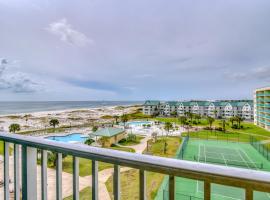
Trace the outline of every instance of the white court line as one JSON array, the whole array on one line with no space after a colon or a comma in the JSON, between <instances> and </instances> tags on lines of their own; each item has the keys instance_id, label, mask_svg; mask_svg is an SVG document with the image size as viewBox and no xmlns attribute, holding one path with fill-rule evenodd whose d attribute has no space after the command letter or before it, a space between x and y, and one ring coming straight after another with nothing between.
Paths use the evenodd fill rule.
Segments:
<instances>
[{"instance_id":1,"label":"white court line","mask_svg":"<svg viewBox=\"0 0 270 200\"><path fill-rule=\"evenodd\" d=\"M203 148L204 146L204 152L205 164L206 162L206 149L204 144Z\"/></svg>"},{"instance_id":2,"label":"white court line","mask_svg":"<svg viewBox=\"0 0 270 200\"><path fill-rule=\"evenodd\" d=\"M242 200L242 197L241 199L228 196L223 196L225 195L215 193L211 193L211 195L219 197L228 198L234 200ZM197 192L203 194L203 191L199 191Z\"/></svg>"},{"instance_id":3,"label":"white court line","mask_svg":"<svg viewBox=\"0 0 270 200\"><path fill-rule=\"evenodd\" d=\"M221 152L221 154L226 165L227 166L228 166L225 158L223 154Z\"/></svg>"},{"instance_id":4,"label":"white court line","mask_svg":"<svg viewBox=\"0 0 270 200\"><path fill-rule=\"evenodd\" d=\"M244 158L242 156L239 149L238 150L237 152L238 154L242 160L243 161L244 161L249 169L250 169L249 165L248 164ZM256 166L255 165L255 167L256 167Z\"/></svg>"},{"instance_id":5,"label":"white court line","mask_svg":"<svg viewBox=\"0 0 270 200\"><path fill-rule=\"evenodd\" d=\"M199 162L200 161L199 157L200 159L200 151L201 145L199 143L199 148L197 161Z\"/></svg>"},{"instance_id":6,"label":"white court line","mask_svg":"<svg viewBox=\"0 0 270 200\"><path fill-rule=\"evenodd\" d=\"M254 164L255 168L258 170L257 166L256 166L255 162L252 162L254 161L250 158L246 152L241 150L240 148L239 151L241 151L246 155L250 162Z\"/></svg>"}]
</instances>

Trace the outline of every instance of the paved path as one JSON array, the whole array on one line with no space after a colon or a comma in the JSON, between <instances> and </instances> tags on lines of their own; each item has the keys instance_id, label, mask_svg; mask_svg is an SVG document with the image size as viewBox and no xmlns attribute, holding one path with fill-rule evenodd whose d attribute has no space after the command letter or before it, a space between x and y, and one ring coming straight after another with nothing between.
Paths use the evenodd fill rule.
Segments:
<instances>
[{"instance_id":1,"label":"paved path","mask_svg":"<svg viewBox=\"0 0 270 200\"><path fill-rule=\"evenodd\" d=\"M139 144L136 145L126 146L121 145L117 144L120 146L134 149L136 153L142 154L143 152L147 147L147 142L151 137L149 136L147 136L141 140Z\"/></svg>"}]
</instances>

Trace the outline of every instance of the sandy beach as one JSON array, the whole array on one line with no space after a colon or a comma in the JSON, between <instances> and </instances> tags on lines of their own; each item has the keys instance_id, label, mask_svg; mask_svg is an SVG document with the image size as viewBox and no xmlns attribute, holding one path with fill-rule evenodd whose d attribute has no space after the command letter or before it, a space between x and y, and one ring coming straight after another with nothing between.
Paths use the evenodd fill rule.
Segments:
<instances>
[{"instance_id":1,"label":"sandy beach","mask_svg":"<svg viewBox=\"0 0 270 200\"><path fill-rule=\"evenodd\" d=\"M14 123L18 123L21 127L21 131L27 131L42 130L50 128L49 121L54 118L58 119L60 123L58 127L73 127L82 126L91 124L111 122L115 119L109 117L114 115L121 116L122 114L126 114L134 112L139 108L135 106L103 106L96 108L88 108L72 109L51 111L47 111L28 113L24 113L5 115L0 115L0 130L5 132L9 130L10 124Z\"/></svg>"}]
</instances>

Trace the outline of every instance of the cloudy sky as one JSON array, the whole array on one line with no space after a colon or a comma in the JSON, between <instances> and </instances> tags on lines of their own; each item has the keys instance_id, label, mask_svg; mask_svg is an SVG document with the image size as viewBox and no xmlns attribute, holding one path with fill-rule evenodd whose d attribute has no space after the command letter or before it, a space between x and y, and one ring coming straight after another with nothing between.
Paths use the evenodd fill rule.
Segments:
<instances>
[{"instance_id":1,"label":"cloudy sky","mask_svg":"<svg viewBox=\"0 0 270 200\"><path fill-rule=\"evenodd\" d=\"M134 100L157 99L167 100L188 99L228 99L251 98L253 89L270 84L270 0L188 0L173 0L169 1L161 0L83 0L0 0L0 100Z\"/></svg>"}]
</instances>

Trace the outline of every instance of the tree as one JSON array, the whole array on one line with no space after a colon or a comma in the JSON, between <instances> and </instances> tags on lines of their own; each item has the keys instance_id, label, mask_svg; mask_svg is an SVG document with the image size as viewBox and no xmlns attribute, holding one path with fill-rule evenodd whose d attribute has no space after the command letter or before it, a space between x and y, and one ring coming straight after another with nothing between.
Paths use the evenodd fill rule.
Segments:
<instances>
[{"instance_id":1,"label":"tree","mask_svg":"<svg viewBox=\"0 0 270 200\"><path fill-rule=\"evenodd\" d=\"M177 116L177 112L176 111L172 111L170 114L171 116L176 117Z\"/></svg>"},{"instance_id":2,"label":"tree","mask_svg":"<svg viewBox=\"0 0 270 200\"><path fill-rule=\"evenodd\" d=\"M201 119L201 115L197 114L194 114L194 118L197 122L198 123Z\"/></svg>"},{"instance_id":3,"label":"tree","mask_svg":"<svg viewBox=\"0 0 270 200\"><path fill-rule=\"evenodd\" d=\"M118 124L119 115L118 117L118 115L114 115L113 118L115 119L115 123Z\"/></svg>"},{"instance_id":4,"label":"tree","mask_svg":"<svg viewBox=\"0 0 270 200\"><path fill-rule=\"evenodd\" d=\"M212 129L212 125L215 120L215 119L209 116L207 116L207 121L209 125L209 128Z\"/></svg>"},{"instance_id":5,"label":"tree","mask_svg":"<svg viewBox=\"0 0 270 200\"><path fill-rule=\"evenodd\" d=\"M98 129L98 127L97 126L93 126L92 128L92 132L96 132Z\"/></svg>"},{"instance_id":6,"label":"tree","mask_svg":"<svg viewBox=\"0 0 270 200\"><path fill-rule=\"evenodd\" d=\"M187 117L183 116L180 116L178 119L181 125L184 126L187 122Z\"/></svg>"},{"instance_id":7,"label":"tree","mask_svg":"<svg viewBox=\"0 0 270 200\"><path fill-rule=\"evenodd\" d=\"M164 128L168 133L172 128L173 130L173 124L170 122L165 122Z\"/></svg>"},{"instance_id":8,"label":"tree","mask_svg":"<svg viewBox=\"0 0 270 200\"><path fill-rule=\"evenodd\" d=\"M19 124L15 123L14 123L10 125L9 128L9 132L15 133L16 131L20 131L20 129L21 129Z\"/></svg>"},{"instance_id":9,"label":"tree","mask_svg":"<svg viewBox=\"0 0 270 200\"><path fill-rule=\"evenodd\" d=\"M125 126L127 121L129 120L128 115L124 114L121 116L121 122L125 123L124 124L124 128Z\"/></svg>"},{"instance_id":10,"label":"tree","mask_svg":"<svg viewBox=\"0 0 270 200\"><path fill-rule=\"evenodd\" d=\"M235 117L230 117L229 120L230 123L231 121L231 126L233 126L235 119L236 121Z\"/></svg>"},{"instance_id":11,"label":"tree","mask_svg":"<svg viewBox=\"0 0 270 200\"><path fill-rule=\"evenodd\" d=\"M227 124L226 119L222 119L221 121L222 129L225 134L226 131L226 122Z\"/></svg>"},{"instance_id":12,"label":"tree","mask_svg":"<svg viewBox=\"0 0 270 200\"><path fill-rule=\"evenodd\" d=\"M31 115L29 114L28 114L24 115L24 116L26 123L26 125L29 119L30 116L31 118Z\"/></svg>"},{"instance_id":13,"label":"tree","mask_svg":"<svg viewBox=\"0 0 270 200\"><path fill-rule=\"evenodd\" d=\"M186 114L187 116L190 120L192 123L192 121L194 114L190 112L187 112Z\"/></svg>"},{"instance_id":14,"label":"tree","mask_svg":"<svg viewBox=\"0 0 270 200\"><path fill-rule=\"evenodd\" d=\"M91 138L89 138L85 140L84 144L90 145L94 142L96 141Z\"/></svg>"},{"instance_id":15,"label":"tree","mask_svg":"<svg viewBox=\"0 0 270 200\"><path fill-rule=\"evenodd\" d=\"M238 128L240 129L241 127L241 123L244 119L240 116L236 116L235 119L235 120L238 124Z\"/></svg>"},{"instance_id":16,"label":"tree","mask_svg":"<svg viewBox=\"0 0 270 200\"><path fill-rule=\"evenodd\" d=\"M53 126L54 130L55 128L55 127L59 125L59 120L57 119L51 119L49 122L50 126Z\"/></svg>"},{"instance_id":17,"label":"tree","mask_svg":"<svg viewBox=\"0 0 270 200\"><path fill-rule=\"evenodd\" d=\"M215 107L214 113L214 117L217 118L217 114L218 112Z\"/></svg>"}]
</instances>

